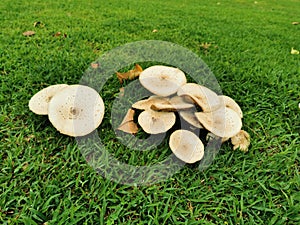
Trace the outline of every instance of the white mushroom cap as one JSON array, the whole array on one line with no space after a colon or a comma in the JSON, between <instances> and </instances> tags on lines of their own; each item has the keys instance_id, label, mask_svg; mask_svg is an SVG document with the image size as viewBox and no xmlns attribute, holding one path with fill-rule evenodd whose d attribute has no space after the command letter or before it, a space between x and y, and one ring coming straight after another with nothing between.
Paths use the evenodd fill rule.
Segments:
<instances>
[{"instance_id":1,"label":"white mushroom cap","mask_svg":"<svg viewBox=\"0 0 300 225\"><path fill-rule=\"evenodd\" d=\"M142 71L139 77L140 82L146 89L155 94L161 96L168 96L173 94L177 92L178 88L186 83L186 77L185 75L180 69L166 66L156 65L158 66L152 66Z\"/></svg>"},{"instance_id":2,"label":"white mushroom cap","mask_svg":"<svg viewBox=\"0 0 300 225\"><path fill-rule=\"evenodd\" d=\"M186 111L180 111L179 113L180 117L181 117L190 124L197 128L203 128L203 127L199 121L196 117L194 112L188 110Z\"/></svg>"},{"instance_id":3,"label":"white mushroom cap","mask_svg":"<svg viewBox=\"0 0 300 225\"><path fill-rule=\"evenodd\" d=\"M213 91L208 88L198 84L192 83L187 83L179 88L177 92L178 97L179 96L187 96L191 98L195 103L201 107L204 112L210 112L216 110L220 107L221 107L220 101L218 95Z\"/></svg>"},{"instance_id":4,"label":"white mushroom cap","mask_svg":"<svg viewBox=\"0 0 300 225\"><path fill-rule=\"evenodd\" d=\"M169 145L172 151L176 156L178 158L183 161L187 163L194 163L202 159L204 155L204 146L202 142L197 135L196 136L193 132L186 130L177 130L171 134L169 141Z\"/></svg>"},{"instance_id":5,"label":"white mushroom cap","mask_svg":"<svg viewBox=\"0 0 300 225\"><path fill-rule=\"evenodd\" d=\"M183 98L179 96L174 96L168 101L159 102L155 102L151 105L151 109L158 111L173 111L186 110L194 107L194 105L189 103L185 102Z\"/></svg>"},{"instance_id":6,"label":"white mushroom cap","mask_svg":"<svg viewBox=\"0 0 300 225\"><path fill-rule=\"evenodd\" d=\"M225 107L227 107L233 110L242 118L243 118L243 113L240 107L231 97L223 95L220 95L219 97L221 102L224 102Z\"/></svg>"},{"instance_id":7,"label":"white mushroom cap","mask_svg":"<svg viewBox=\"0 0 300 225\"><path fill-rule=\"evenodd\" d=\"M64 134L71 136L82 136L86 135L90 133L98 127L102 121L104 114L104 104L102 99L98 93L93 89L87 86L79 85L71 85L54 95L49 103L48 114L49 120L58 131Z\"/></svg>"},{"instance_id":8,"label":"white mushroom cap","mask_svg":"<svg viewBox=\"0 0 300 225\"><path fill-rule=\"evenodd\" d=\"M161 103L168 102L169 99L164 97L158 96L152 95L154 96L151 96L147 99L141 100L137 102L135 102L132 106L132 108L141 110L145 110L150 109L153 104L157 103Z\"/></svg>"},{"instance_id":9,"label":"white mushroom cap","mask_svg":"<svg viewBox=\"0 0 300 225\"><path fill-rule=\"evenodd\" d=\"M222 108L212 112L199 112L195 113L196 116L199 121L207 130L220 137L225 137L229 138L235 135L241 130L242 124L241 118L239 116L236 112L229 108Z\"/></svg>"},{"instance_id":10,"label":"white mushroom cap","mask_svg":"<svg viewBox=\"0 0 300 225\"><path fill-rule=\"evenodd\" d=\"M30 99L29 104L29 109L36 114L41 115L47 115L48 113L48 105L52 97L57 93L68 86L67 84L55 84L57 85L52 85L48 87L43 89L38 92Z\"/></svg>"},{"instance_id":11,"label":"white mushroom cap","mask_svg":"<svg viewBox=\"0 0 300 225\"><path fill-rule=\"evenodd\" d=\"M174 113L172 112L159 112L148 109L148 110L143 111L138 117L138 122L142 128L146 133L152 134L156 134L163 133L167 131L174 125L176 121L176 117Z\"/></svg>"}]
</instances>

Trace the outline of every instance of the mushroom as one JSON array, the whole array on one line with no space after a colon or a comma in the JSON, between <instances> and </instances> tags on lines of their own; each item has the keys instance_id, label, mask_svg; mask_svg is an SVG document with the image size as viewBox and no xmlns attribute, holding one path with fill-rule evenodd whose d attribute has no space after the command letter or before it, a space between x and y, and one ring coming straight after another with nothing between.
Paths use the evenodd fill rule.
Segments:
<instances>
[{"instance_id":1,"label":"mushroom","mask_svg":"<svg viewBox=\"0 0 300 225\"><path fill-rule=\"evenodd\" d=\"M236 112L229 108L224 107L212 112L196 112L195 115L199 121L207 130L220 137L225 137L229 138L235 135L241 130L242 124L241 118L239 116Z\"/></svg>"},{"instance_id":2,"label":"mushroom","mask_svg":"<svg viewBox=\"0 0 300 225\"><path fill-rule=\"evenodd\" d=\"M133 109L129 109L126 114L123 120L120 125L117 129L127 133L134 134L136 134L138 132L138 128L136 123L134 121L134 117L135 111Z\"/></svg>"},{"instance_id":3,"label":"mushroom","mask_svg":"<svg viewBox=\"0 0 300 225\"><path fill-rule=\"evenodd\" d=\"M155 102L151 105L151 109L158 111L173 111L184 110L189 109L194 107L194 105L189 103L185 102L183 98L179 96L174 96L168 101L159 102Z\"/></svg>"},{"instance_id":4,"label":"mushroom","mask_svg":"<svg viewBox=\"0 0 300 225\"><path fill-rule=\"evenodd\" d=\"M181 86L177 92L178 97L179 96L186 96L190 98L194 102L198 105L200 106L204 113L205 112L210 112L216 110L220 107L221 107L220 101L217 94L208 88L198 84L192 83L188 83L182 86Z\"/></svg>"},{"instance_id":5,"label":"mushroom","mask_svg":"<svg viewBox=\"0 0 300 225\"><path fill-rule=\"evenodd\" d=\"M90 133L98 127L102 121L104 114L104 104L102 99L98 93L93 89L87 86L79 85L70 85L52 97L49 103L48 114L49 120L53 125L60 133L75 137L78 136L82 136L86 135Z\"/></svg>"},{"instance_id":6,"label":"mushroom","mask_svg":"<svg viewBox=\"0 0 300 225\"><path fill-rule=\"evenodd\" d=\"M150 109L153 104L160 103L168 102L168 98L163 97L154 95L152 96L151 96L147 99L141 100L137 102L132 105L132 108L142 110Z\"/></svg>"},{"instance_id":7,"label":"mushroom","mask_svg":"<svg viewBox=\"0 0 300 225\"><path fill-rule=\"evenodd\" d=\"M190 124L197 128L198 128L202 129L203 127L199 121L196 117L194 113L194 112L188 110L186 111L179 111L179 113L180 117L181 117Z\"/></svg>"},{"instance_id":8,"label":"mushroom","mask_svg":"<svg viewBox=\"0 0 300 225\"><path fill-rule=\"evenodd\" d=\"M196 136L193 132L186 130L177 130L171 134L169 141L169 145L172 151L175 155L178 158L183 161L187 163L194 163L202 159L204 155L204 146L202 142L197 135Z\"/></svg>"},{"instance_id":9,"label":"mushroom","mask_svg":"<svg viewBox=\"0 0 300 225\"><path fill-rule=\"evenodd\" d=\"M48 87L43 89L38 92L30 99L29 104L29 109L36 114L41 115L47 115L48 113L48 105L52 97L57 93L68 86L67 84L55 84L57 85L52 85Z\"/></svg>"},{"instance_id":10,"label":"mushroom","mask_svg":"<svg viewBox=\"0 0 300 225\"><path fill-rule=\"evenodd\" d=\"M176 117L174 113L175 112L159 112L149 109L140 113L138 117L138 122L142 128L146 133L152 134L156 134L163 133L167 131L174 125L176 121Z\"/></svg>"},{"instance_id":11,"label":"mushroom","mask_svg":"<svg viewBox=\"0 0 300 225\"><path fill-rule=\"evenodd\" d=\"M235 151L238 147L241 151L246 152L247 152L250 144L250 136L246 131L242 130L240 130L235 136L231 137L231 143L233 144L233 148Z\"/></svg>"},{"instance_id":12,"label":"mushroom","mask_svg":"<svg viewBox=\"0 0 300 225\"><path fill-rule=\"evenodd\" d=\"M221 102L224 102L225 107L227 107L233 110L242 118L243 118L243 113L240 107L233 99L228 96L222 95L219 96Z\"/></svg>"},{"instance_id":13,"label":"mushroom","mask_svg":"<svg viewBox=\"0 0 300 225\"><path fill-rule=\"evenodd\" d=\"M180 69L166 66L156 65L158 66L152 66L142 71L139 77L140 82L146 89L155 94L160 96L164 96L165 97L173 94L177 92L178 88L186 83L186 77L185 75Z\"/></svg>"}]
</instances>

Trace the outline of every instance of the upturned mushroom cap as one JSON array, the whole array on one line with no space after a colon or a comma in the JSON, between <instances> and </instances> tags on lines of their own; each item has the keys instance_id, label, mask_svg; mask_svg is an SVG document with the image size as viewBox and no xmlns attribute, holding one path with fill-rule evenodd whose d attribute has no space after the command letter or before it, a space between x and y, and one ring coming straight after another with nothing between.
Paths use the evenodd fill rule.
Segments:
<instances>
[{"instance_id":1,"label":"upturned mushroom cap","mask_svg":"<svg viewBox=\"0 0 300 225\"><path fill-rule=\"evenodd\" d=\"M204 112L210 112L218 109L221 105L218 95L213 91L208 88L198 84L192 83L187 83L179 88L177 92L178 97L179 96L187 96L191 98L195 103L201 107Z\"/></svg>"},{"instance_id":2,"label":"upturned mushroom cap","mask_svg":"<svg viewBox=\"0 0 300 225\"><path fill-rule=\"evenodd\" d=\"M199 112L195 113L196 116L199 121L207 130L220 137L225 137L229 138L235 135L241 130L242 124L241 118L239 116L236 112L229 108L225 107L212 112Z\"/></svg>"},{"instance_id":3,"label":"upturned mushroom cap","mask_svg":"<svg viewBox=\"0 0 300 225\"><path fill-rule=\"evenodd\" d=\"M141 110L145 110L150 109L153 104L156 104L168 102L169 99L164 97L158 96L152 95L154 96L151 96L147 99L141 100L137 102L132 105L132 108Z\"/></svg>"},{"instance_id":4,"label":"upturned mushroom cap","mask_svg":"<svg viewBox=\"0 0 300 225\"><path fill-rule=\"evenodd\" d=\"M67 84L55 84L57 85L52 85L48 87L43 89L38 92L30 99L29 104L29 109L36 114L41 115L47 115L48 113L48 105L52 97L57 93L68 86Z\"/></svg>"},{"instance_id":5,"label":"upturned mushroom cap","mask_svg":"<svg viewBox=\"0 0 300 225\"><path fill-rule=\"evenodd\" d=\"M104 104L102 99L98 93L93 89L87 86L79 85L71 85L54 95L50 102L49 101L48 116L50 121L53 125L60 133L65 134L71 136L82 136L86 135L90 133L98 127L102 121L104 114Z\"/></svg>"},{"instance_id":6,"label":"upturned mushroom cap","mask_svg":"<svg viewBox=\"0 0 300 225\"><path fill-rule=\"evenodd\" d=\"M197 128L203 128L203 127L197 118L196 119L195 112L187 110L188 111L180 111L179 113L180 117L181 117L187 122Z\"/></svg>"},{"instance_id":7,"label":"upturned mushroom cap","mask_svg":"<svg viewBox=\"0 0 300 225\"><path fill-rule=\"evenodd\" d=\"M158 111L165 111L169 112L173 111L186 110L194 107L194 105L189 103L185 102L183 98L179 96L174 96L168 101L160 102L156 102L151 105L151 109Z\"/></svg>"},{"instance_id":8,"label":"upturned mushroom cap","mask_svg":"<svg viewBox=\"0 0 300 225\"><path fill-rule=\"evenodd\" d=\"M185 75L180 69L166 66L156 65L158 66L152 66L142 71L139 77L140 82L146 89L155 94L161 96L168 96L173 94L177 92L178 88L186 83L186 77Z\"/></svg>"},{"instance_id":9,"label":"upturned mushroom cap","mask_svg":"<svg viewBox=\"0 0 300 225\"><path fill-rule=\"evenodd\" d=\"M175 114L172 112L159 112L149 109L147 110L146 110L141 113L140 114L138 118L138 122L142 128L146 133L152 134L156 134L163 133L167 131L175 124L176 118Z\"/></svg>"},{"instance_id":10,"label":"upturned mushroom cap","mask_svg":"<svg viewBox=\"0 0 300 225\"><path fill-rule=\"evenodd\" d=\"M243 113L240 107L231 97L223 95L220 95L219 97L221 102L224 102L225 107L227 107L233 110L242 118L243 118Z\"/></svg>"},{"instance_id":11,"label":"upturned mushroom cap","mask_svg":"<svg viewBox=\"0 0 300 225\"><path fill-rule=\"evenodd\" d=\"M128 109L128 110L123 120L117 129L122 131L126 133L135 134L138 132L138 128L136 123L134 121L134 117L135 111L132 109Z\"/></svg>"},{"instance_id":12,"label":"upturned mushroom cap","mask_svg":"<svg viewBox=\"0 0 300 225\"><path fill-rule=\"evenodd\" d=\"M231 143L233 144L233 148L235 151L238 147L241 151L247 152L250 144L250 136L246 131L242 130L240 130L239 133L232 137L231 138Z\"/></svg>"},{"instance_id":13,"label":"upturned mushroom cap","mask_svg":"<svg viewBox=\"0 0 300 225\"><path fill-rule=\"evenodd\" d=\"M194 163L202 159L204 155L204 146L202 142L197 135L196 136L193 132L186 130L176 130L176 131L172 133L169 140L169 144L170 148L177 158L187 163Z\"/></svg>"}]
</instances>

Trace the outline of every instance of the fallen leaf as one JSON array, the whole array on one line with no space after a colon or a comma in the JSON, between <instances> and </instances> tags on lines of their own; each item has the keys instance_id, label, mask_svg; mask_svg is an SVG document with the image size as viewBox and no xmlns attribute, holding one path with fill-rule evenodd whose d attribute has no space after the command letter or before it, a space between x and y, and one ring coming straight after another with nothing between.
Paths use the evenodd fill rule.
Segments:
<instances>
[{"instance_id":1,"label":"fallen leaf","mask_svg":"<svg viewBox=\"0 0 300 225\"><path fill-rule=\"evenodd\" d=\"M296 25L300 24L300 22L292 22L292 25Z\"/></svg>"},{"instance_id":2,"label":"fallen leaf","mask_svg":"<svg viewBox=\"0 0 300 225\"><path fill-rule=\"evenodd\" d=\"M211 43L210 43L204 42L206 43L202 43L201 42L200 47L206 50L209 49L210 45L211 47Z\"/></svg>"},{"instance_id":3,"label":"fallen leaf","mask_svg":"<svg viewBox=\"0 0 300 225\"><path fill-rule=\"evenodd\" d=\"M94 69L101 67L100 66L100 64L98 63L91 63L91 67Z\"/></svg>"},{"instance_id":4,"label":"fallen leaf","mask_svg":"<svg viewBox=\"0 0 300 225\"><path fill-rule=\"evenodd\" d=\"M134 79L140 75L140 74L143 70L141 66L137 64L136 64L134 69L130 70L129 71L124 73L116 72L117 78L118 78L120 83L122 84L124 80L130 80Z\"/></svg>"},{"instance_id":5,"label":"fallen leaf","mask_svg":"<svg viewBox=\"0 0 300 225\"><path fill-rule=\"evenodd\" d=\"M36 33L33 31L27 31L22 34L25 36L32 36Z\"/></svg>"},{"instance_id":6,"label":"fallen leaf","mask_svg":"<svg viewBox=\"0 0 300 225\"><path fill-rule=\"evenodd\" d=\"M56 33L52 36L57 37L61 35L61 32L58 32Z\"/></svg>"},{"instance_id":7,"label":"fallen leaf","mask_svg":"<svg viewBox=\"0 0 300 225\"><path fill-rule=\"evenodd\" d=\"M125 90L123 86L122 88L119 89L119 97L123 97L124 95Z\"/></svg>"},{"instance_id":8,"label":"fallen leaf","mask_svg":"<svg viewBox=\"0 0 300 225\"><path fill-rule=\"evenodd\" d=\"M159 30L155 29L151 32L155 33L158 32L158 31Z\"/></svg>"},{"instance_id":9,"label":"fallen leaf","mask_svg":"<svg viewBox=\"0 0 300 225\"><path fill-rule=\"evenodd\" d=\"M38 21L34 22L33 26L36 27L44 27L44 24L42 22Z\"/></svg>"},{"instance_id":10,"label":"fallen leaf","mask_svg":"<svg viewBox=\"0 0 300 225\"><path fill-rule=\"evenodd\" d=\"M300 52L297 50L293 48L291 50L291 54L300 54Z\"/></svg>"},{"instance_id":11,"label":"fallen leaf","mask_svg":"<svg viewBox=\"0 0 300 225\"><path fill-rule=\"evenodd\" d=\"M138 128L136 123L133 121L135 112L133 109L129 109L126 114L123 120L120 125L117 129L127 133L134 134L136 134L138 132Z\"/></svg>"}]
</instances>

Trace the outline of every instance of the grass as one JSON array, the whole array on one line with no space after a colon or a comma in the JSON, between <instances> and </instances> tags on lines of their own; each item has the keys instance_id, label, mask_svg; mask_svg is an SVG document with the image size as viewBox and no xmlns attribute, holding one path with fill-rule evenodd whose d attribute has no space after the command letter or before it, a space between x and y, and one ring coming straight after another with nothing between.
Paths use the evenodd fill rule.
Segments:
<instances>
[{"instance_id":1,"label":"grass","mask_svg":"<svg viewBox=\"0 0 300 225\"><path fill-rule=\"evenodd\" d=\"M95 1L91 0L57 1L22 0L14 1L3 0L0 4L1 23L0 40L0 74L1 78L0 101L0 169L0 224L298 224L300 220L300 179L299 170L300 130L299 115L300 89L299 85L300 63L299 55L290 55L291 47L300 50L300 25L292 25L292 21L299 21L300 8L297 0L265 1L248 1L244 0L226 1L135 1ZM60 134L52 127L46 117L34 115L27 106L30 97L45 86L58 83L78 83L83 73L90 64L105 52L123 44L141 40L160 40L169 41L185 47L200 56L209 66L217 78L224 94L231 96L241 105L245 115L243 120L244 128L252 137L250 152L232 151L230 144L224 144L212 165L202 173L193 166L186 166L169 179L153 185L143 186L122 185L101 177L87 164L80 152L74 139ZM118 143L110 129L109 117L107 114L100 129L106 130L105 143L119 160L133 164L159 162L158 154L138 155ZM110 80L102 95L108 110L120 86L116 78ZM23 37L22 32L33 29L36 33L33 37ZM214 46L205 51L200 45L206 41ZM169 154L167 148L161 148L164 155ZM57 37L52 36L58 32L65 34ZM32 26L37 21L42 22L37 27Z\"/></svg>"}]
</instances>

